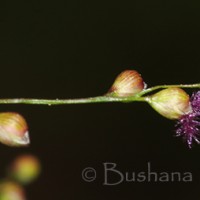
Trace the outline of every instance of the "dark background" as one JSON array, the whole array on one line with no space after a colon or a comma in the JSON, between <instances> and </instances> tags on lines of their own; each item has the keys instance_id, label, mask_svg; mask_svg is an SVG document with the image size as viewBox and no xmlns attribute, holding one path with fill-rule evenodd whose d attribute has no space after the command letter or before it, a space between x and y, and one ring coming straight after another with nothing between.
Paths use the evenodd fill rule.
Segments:
<instances>
[{"instance_id":1,"label":"dark background","mask_svg":"<svg viewBox=\"0 0 200 200\"><path fill-rule=\"evenodd\" d=\"M108 90L117 74L126 69L135 69L139 71L149 87L160 84L189 83L200 82L200 58L199 54L200 44L200 5L199 1L134 0L130 1L68 1L62 2L56 1L52 2L30 1L9 1L0 5L0 86L1 98L29 97L36 98L73 98L93 96L103 94ZM114 199L157 199L176 199L198 197L200 184L200 146L195 145L190 151L180 138L174 138L174 122L161 117L147 105L143 103L119 104L107 104L71 105L53 107L29 105L1 105L0 111L15 111L20 113L26 118L29 126L32 145L27 148L10 148L0 144L0 175L4 177L6 167L16 156L25 153L31 153L37 156L41 161L43 169L39 179L26 188L28 199L33 200L37 199L60 200L67 199L74 200L85 199L89 200ZM103 162L116 162L120 171L144 171L147 167L147 162L151 162L152 170L159 172L166 171L189 171L193 173L193 183L187 183L172 182L166 183L123 183L114 187L103 186ZM81 171L86 167L94 167L97 171L97 180L91 183L84 182L81 177Z\"/></svg>"}]
</instances>

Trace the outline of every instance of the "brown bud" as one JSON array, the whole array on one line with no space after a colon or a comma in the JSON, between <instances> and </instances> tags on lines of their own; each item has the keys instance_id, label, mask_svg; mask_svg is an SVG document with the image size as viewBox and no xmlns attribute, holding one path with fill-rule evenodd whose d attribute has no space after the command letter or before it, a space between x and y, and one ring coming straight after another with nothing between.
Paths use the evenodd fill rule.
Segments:
<instances>
[{"instance_id":1,"label":"brown bud","mask_svg":"<svg viewBox=\"0 0 200 200\"><path fill-rule=\"evenodd\" d=\"M107 94L110 95L114 96L123 97L133 96L145 89L146 85L143 81L142 77L141 76L137 71L133 70L126 70L124 71L118 75L110 89Z\"/></svg>"},{"instance_id":2,"label":"brown bud","mask_svg":"<svg viewBox=\"0 0 200 200\"><path fill-rule=\"evenodd\" d=\"M168 88L160 91L149 97L148 96L148 100L151 106L160 114L165 117L169 119L178 119L183 115L190 112L191 111L190 100L189 95L183 90L179 88Z\"/></svg>"},{"instance_id":3,"label":"brown bud","mask_svg":"<svg viewBox=\"0 0 200 200\"><path fill-rule=\"evenodd\" d=\"M27 124L25 120L20 114L12 112L7 112L5 113L0 113L0 142L9 146L25 146L29 144L30 143Z\"/></svg>"}]
</instances>

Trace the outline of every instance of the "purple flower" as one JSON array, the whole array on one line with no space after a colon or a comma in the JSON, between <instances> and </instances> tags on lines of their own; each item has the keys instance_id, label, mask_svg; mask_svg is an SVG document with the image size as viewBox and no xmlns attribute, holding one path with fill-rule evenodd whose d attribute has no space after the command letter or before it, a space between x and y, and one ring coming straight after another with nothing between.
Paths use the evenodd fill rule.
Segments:
<instances>
[{"instance_id":1,"label":"purple flower","mask_svg":"<svg viewBox=\"0 0 200 200\"><path fill-rule=\"evenodd\" d=\"M191 98L190 101L191 107L191 111L188 113L183 115L179 120L176 125L176 136L182 136L183 138L187 143L189 148L193 147L192 146L192 142L194 141L200 144L200 91L199 91L195 93L194 93Z\"/></svg>"}]
</instances>

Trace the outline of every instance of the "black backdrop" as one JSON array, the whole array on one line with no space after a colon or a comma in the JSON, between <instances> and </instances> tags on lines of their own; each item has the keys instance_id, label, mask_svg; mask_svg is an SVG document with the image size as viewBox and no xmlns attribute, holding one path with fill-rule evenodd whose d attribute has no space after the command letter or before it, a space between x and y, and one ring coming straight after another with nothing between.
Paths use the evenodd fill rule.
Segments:
<instances>
[{"instance_id":1,"label":"black backdrop","mask_svg":"<svg viewBox=\"0 0 200 200\"><path fill-rule=\"evenodd\" d=\"M63 2L51 1L46 2L36 1L13 2L1 3L0 20L1 27L0 36L0 70L1 97L66 98L73 98L93 96L104 94L109 88L116 75L126 69L135 69L139 71L149 86L160 84L189 83L200 82L199 74L200 56L199 58L200 34L199 12L200 6L199 1L161 1L157 0L107 1L67 1ZM26 188L28 200L42 199L55 200L68 199L72 200L85 199L89 200L112 199L154 199L161 194L162 199L179 199L183 197L191 198L197 196L200 185L199 159L200 153L200 146L196 146L191 150L179 139L174 137L174 122L160 116L144 103L119 104L71 105L54 107L29 105L1 105L0 111L15 111L21 113L27 120L29 124L31 140L31 146L27 148L9 148L0 144L0 173L2 177L5 173L5 166L16 156L27 152L38 156L42 163L43 170L39 179ZM147 162L151 163L152 170L159 172L190 171L193 175L193 181L188 183L178 182L147 182L140 183L136 182L128 183L124 182L116 186L103 186L103 162L115 162L121 171L144 171L147 167ZM97 171L97 177L96 181L89 183L82 180L81 173L85 167L94 167Z\"/></svg>"}]
</instances>

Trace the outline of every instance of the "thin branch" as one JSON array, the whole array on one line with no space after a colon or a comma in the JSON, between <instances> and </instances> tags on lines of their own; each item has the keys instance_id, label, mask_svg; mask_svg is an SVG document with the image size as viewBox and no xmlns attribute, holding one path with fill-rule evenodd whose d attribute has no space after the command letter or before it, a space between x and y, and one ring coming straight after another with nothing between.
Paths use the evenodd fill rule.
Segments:
<instances>
[{"instance_id":1,"label":"thin branch","mask_svg":"<svg viewBox=\"0 0 200 200\"><path fill-rule=\"evenodd\" d=\"M198 84L183 84L167 85L160 85L149 88L146 89L139 93L138 96L143 96L154 91L159 89L170 88L174 87L185 88L200 88L200 83L196 83Z\"/></svg>"},{"instance_id":2,"label":"thin branch","mask_svg":"<svg viewBox=\"0 0 200 200\"><path fill-rule=\"evenodd\" d=\"M102 96L85 98L71 99L40 99L24 98L4 99L0 99L0 104L24 104L43 105L50 105L48 106L55 105L74 104L78 104L97 103L116 102L132 102L136 101L141 102L148 102L148 97L143 96L147 94L159 89L174 87L185 88L200 88L200 83L196 84L187 84L169 85L161 85L152 87L144 90L138 94L134 96L122 97L118 97L110 95L111 96L107 95Z\"/></svg>"},{"instance_id":3,"label":"thin branch","mask_svg":"<svg viewBox=\"0 0 200 200\"><path fill-rule=\"evenodd\" d=\"M103 96L100 96L96 97L83 98L73 99L34 99L19 98L15 99L0 99L0 104L26 104L45 105L50 105L48 106L55 105L74 104L79 104L96 103L115 102L129 102L130 100L130 98L129 97L125 98L119 97ZM131 101L145 101L145 98L141 97L133 97L132 96Z\"/></svg>"}]
</instances>

